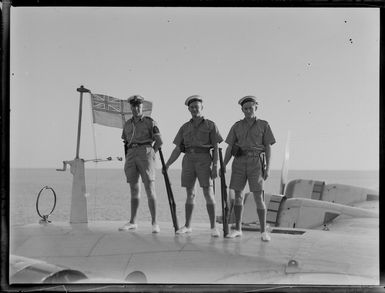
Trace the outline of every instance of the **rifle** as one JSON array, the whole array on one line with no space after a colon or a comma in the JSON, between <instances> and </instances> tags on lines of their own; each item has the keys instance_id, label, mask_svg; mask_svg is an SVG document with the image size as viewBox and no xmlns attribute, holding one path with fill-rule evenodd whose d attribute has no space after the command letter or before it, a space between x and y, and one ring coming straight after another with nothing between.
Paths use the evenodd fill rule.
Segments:
<instances>
[{"instance_id":1,"label":"rifle","mask_svg":"<svg viewBox=\"0 0 385 293\"><path fill-rule=\"evenodd\" d=\"M224 165L222 153L222 149L220 147L219 149L220 170L221 184L221 196L222 210L222 214L223 228L224 236L225 238L229 231L228 228L228 215L229 211L227 195L227 189L225 177Z\"/></svg>"},{"instance_id":2,"label":"rifle","mask_svg":"<svg viewBox=\"0 0 385 293\"><path fill-rule=\"evenodd\" d=\"M159 153L161 160L163 172L166 188L171 214L172 219L175 232L179 229L178 224L176 213L176 207L173 194L171 187L171 186L167 171L165 167L165 163L162 151L161 152L161 148L159 148Z\"/></svg>"}]
</instances>

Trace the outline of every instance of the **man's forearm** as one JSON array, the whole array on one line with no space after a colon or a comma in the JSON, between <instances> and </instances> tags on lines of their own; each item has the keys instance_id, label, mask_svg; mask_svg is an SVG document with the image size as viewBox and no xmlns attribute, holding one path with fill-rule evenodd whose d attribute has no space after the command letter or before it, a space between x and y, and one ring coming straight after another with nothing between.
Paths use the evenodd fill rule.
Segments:
<instances>
[{"instance_id":1,"label":"man's forearm","mask_svg":"<svg viewBox=\"0 0 385 293\"><path fill-rule=\"evenodd\" d=\"M172 152L169 159L168 160L166 164L166 168L167 168L173 164L178 158L181 152L181 151L179 147L180 146L176 146Z\"/></svg>"},{"instance_id":2,"label":"man's forearm","mask_svg":"<svg viewBox=\"0 0 385 293\"><path fill-rule=\"evenodd\" d=\"M266 162L266 169L269 170L270 168L271 151L271 146L269 145L267 146L265 146Z\"/></svg>"},{"instance_id":3,"label":"man's forearm","mask_svg":"<svg viewBox=\"0 0 385 293\"><path fill-rule=\"evenodd\" d=\"M156 152L160 149L163 144L163 142L160 136L156 136L155 138L155 142L153 146L155 152Z\"/></svg>"},{"instance_id":4,"label":"man's forearm","mask_svg":"<svg viewBox=\"0 0 385 293\"><path fill-rule=\"evenodd\" d=\"M224 160L224 167L226 167L226 166L230 160L232 155L231 154L232 146L230 145L228 145L226 149Z\"/></svg>"},{"instance_id":5,"label":"man's forearm","mask_svg":"<svg viewBox=\"0 0 385 293\"><path fill-rule=\"evenodd\" d=\"M213 157L212 164L216 166L217 166L219 154L218 156L218 144L216 144L215 146L214 144L213 153Z\"/></svg>"}]
</instances>

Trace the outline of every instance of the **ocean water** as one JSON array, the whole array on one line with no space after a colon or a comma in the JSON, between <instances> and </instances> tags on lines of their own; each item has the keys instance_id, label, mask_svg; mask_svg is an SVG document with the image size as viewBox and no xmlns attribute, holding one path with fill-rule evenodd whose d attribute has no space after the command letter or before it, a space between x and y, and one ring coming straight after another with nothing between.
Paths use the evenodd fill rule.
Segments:
<instances>
[{"instance_id":1,"label":"ocean water","mask_svg":"<svg viewBox=\"0 0 385 293\"><path fill-rule=\"evenodd\" d=\"M53 221L69 221L72 183L72 176L69 170L62 172L51 169L18 169L10 169L10 225L18 225L38 222L40 218L37 213L36 203L39 192L43 187L48 186L52 188L56 194L56 206L49 219ZM86 169L86 189L89 221L105 220L124 221L129 219L130 211L130 195L129 186L126 182L123 170L117 169ZM294 170L288 172L288 180L297 179L308 179L324 181L328 184L333 183L345 184L379 190L379 171L356 171ZM156 178L157 212L158 221L171 221L169 206L163 175L160 170L157 170ZM176 205L178 220L180 225L184 225L184 213L185 191L180 185L180 170L170 169L169 174ZM196 188L196 202L192 222L208 222L205 200L198 182ZM54 202L53 194L50 189L45 189L40 193L39 206L40 214L48 214L52 209ZM265 183L265 193L279 193L280 170L272 170L269 178ZM138 221L150 221L147 199L143 185L141 185L141 199L137 217ZM221 212L220 179L215 179L216 194L216 209L218 216ZM228 171L225 181L229 184L230 175ZM248 191L247 185L244 192Z\"/></svg>"}]
</instances>

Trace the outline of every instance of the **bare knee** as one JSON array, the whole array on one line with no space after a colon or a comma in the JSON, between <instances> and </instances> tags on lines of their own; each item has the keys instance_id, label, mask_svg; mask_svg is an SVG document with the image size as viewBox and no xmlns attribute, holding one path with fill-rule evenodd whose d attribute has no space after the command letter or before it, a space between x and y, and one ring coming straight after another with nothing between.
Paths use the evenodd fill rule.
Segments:
<instances>
[{"instance_id":1,"label":"bare knee","mask_svg":"<svg viewBox=\"0 0 385 293\"><path fill-rule=\"evenodd\" d=\"M186 204L194 204L195 200L195 195L194 188L186 188L186 192L187 196L186 200Z\"/></svg>"},{"instance_id":2,"label":"bare knee","mask_svg":"<svg viewBox=\"0 0 385 293\"><path fill-rule=\"evenodd\" d=\"M140 188L139 183L131 183L130 186L131 194L131 198L139 198L140 196Z\"/></svg>"},{"instance_id":3,"label":"bare knee","mask_svg":"<svg viewBox=\"0 0 385 293\"><path fill-rule=\"evenodd\" d=\"M234 204L240 206L244 205L243 204L243 195L241 191L236 191L234 192L235 196Z\"/></svg>"},{"instance_id":4,"label":"bare knee","mask_svg":"<svg viewBox=\"0 0 385 293\"><path fill-rule=\"evenodd\" d=\"M265 203L263 199L263 196L262 191L257 191L259 192L253 192L254 199L257 207L257 209L266 209Z\"/></svg>"},{"instance_id":5,"label":"bare knee","mask_svg":"<svg viewBox=\"0 0 385 293\"><path fill-rule=\"evenodd\" d=\"M154 182L153 181L149 181L151 182L145 183L145 188L148 199L149 200L155 200L156 198Z\"/></svg>"},{"instance_id":6,"label":"bare knee","mask_svg":"<svg viewBox=\"0 0 385 293\"><path fill-rule=\"evenodd\" d=\"M212 188L210 187L203 187L203 192L205 197L206 203L207 204L211 204L211 205L215 204L215 201L214 196L212 190Z\"/></svg>"}]
</instances>

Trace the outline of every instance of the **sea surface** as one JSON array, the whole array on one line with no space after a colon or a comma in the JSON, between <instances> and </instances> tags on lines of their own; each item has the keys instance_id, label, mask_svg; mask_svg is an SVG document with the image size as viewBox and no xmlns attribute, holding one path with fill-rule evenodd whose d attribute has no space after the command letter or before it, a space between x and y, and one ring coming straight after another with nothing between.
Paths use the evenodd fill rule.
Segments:
<instances>
[{"instance_id":1,"label":"sea surface","mask_svg":"<svg viewBox=\"0 0 385 293\"><path fill-rule=\"evenodd\" d=\"M56 195L56 206L49 218L52 221L69 221L72 184L72 175L69 171L61 172L51 169L38 169L16 168L10 170L10 225L18 225L36 223L41 219L38 215L36 203L38 195L41 190L38 206L41 215L45 215L50 213L54 204L54 196L50 189L41 189L46 186L51 187ZM123 170L119 169L86 169L86 190L88 210L88 218L90 222L100 220L124 221L129 219L130 211L130 195L129 186L126 182ZM339 183L379 190L379 171L353 171L293 170L288 172L288 180L297 179L308 179L324 181L328 184ZM156 172L157 217L159 221L171 221L169 205L163 176L160 169ZM169 175L176 204L177 214L180 225L184 224L184 214L185 190L180 185L180 169L169 169ZM196 203L193 215L192 222L208 222L206 206L202 191L197 182L196 187ZM280 170L272 170L269 178L265 183L265 192L269 193L278 194L279 190L281 174ZM138 221L150 221L147 199L143 185L141 185L141 199L137 217ZM218 177L215 181L216 196L216 211L219 216L221 209L220 181ZM229 184L230 175L228 171L225 181ZM247 184L244 192L249 192Z\"/></svg>"}]
</instances>

